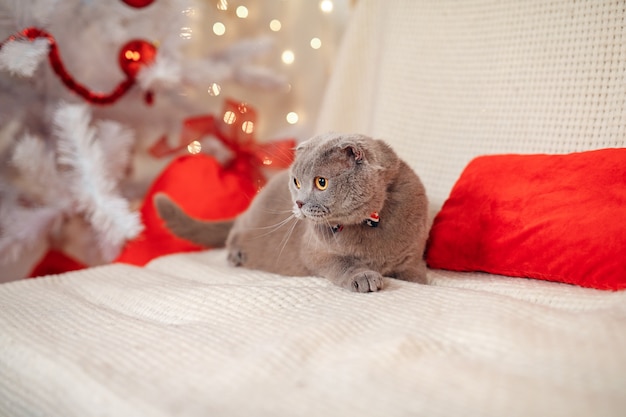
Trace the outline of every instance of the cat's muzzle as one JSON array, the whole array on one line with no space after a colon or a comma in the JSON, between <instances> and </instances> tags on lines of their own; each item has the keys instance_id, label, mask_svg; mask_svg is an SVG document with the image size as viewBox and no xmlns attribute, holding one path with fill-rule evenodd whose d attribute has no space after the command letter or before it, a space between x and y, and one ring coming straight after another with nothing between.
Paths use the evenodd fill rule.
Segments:
<instances>
[{"instance_id":1,"label":"cat's muzzle","mask_svg":"<svg viewBox=\"0 0 626 417\"><path fill-rule=\"evenodd\" d=\"M306 203L301 205L295 205L293 211L296 218L301 219L307 219L311 220L315 222L322 222L326 220L330 211L327 207L321 205L315 204Z\"/></svg>"}]
</instances>

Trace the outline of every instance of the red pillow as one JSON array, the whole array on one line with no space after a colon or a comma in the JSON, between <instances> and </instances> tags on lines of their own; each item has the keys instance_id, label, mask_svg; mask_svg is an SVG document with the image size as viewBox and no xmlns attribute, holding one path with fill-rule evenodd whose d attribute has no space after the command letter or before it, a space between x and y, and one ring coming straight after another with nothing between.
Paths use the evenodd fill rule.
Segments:
<instances>
[{"instance_id":1,"label":"red pillow","mask_svg":"<svg viewBox=\"0 0 626 417\"><path fill-rule=\"evenodd\" d=\"M617 290L626 288L626 147L560 155L496 155L479 157L470 162L453 188L450 196L435 219L431 231L426 254L427 263L432 268L459 271L480 271L507 276L532 278L561 282L600 289Z\"/></svg>"}]
</instances>

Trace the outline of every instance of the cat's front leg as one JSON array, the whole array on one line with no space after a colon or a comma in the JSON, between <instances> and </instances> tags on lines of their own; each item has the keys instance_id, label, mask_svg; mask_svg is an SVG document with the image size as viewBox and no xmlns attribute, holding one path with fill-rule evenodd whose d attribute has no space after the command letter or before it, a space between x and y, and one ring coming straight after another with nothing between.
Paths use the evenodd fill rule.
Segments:
<instances>
[{"instance_id":1,"label":"cat's front leg","mask_svg":"<svg viewBox=\"0 0 626 417\"><path fill-rule=\"evenodd\" d=\"M420 259L420 260L410 265L405 265L396 272L391 274L391 277L401 280L423 284L428 284L427 273L427 269L426 265L424 261Z\"/></svg>"},{"instance_id":2,"label":"cat's front leg","mask_svg":"<svg viewBox=\"0 0 626 417\"><path fill-rule=\"evenodd\" d=\"M383 288L383 276L378 272L370 269L358 260L352 257L345 257L327 254L319 255L309 259L308 266L316 275L324 277L340 287L356 292L375 292Z\"/></svg>"}]
</instances>

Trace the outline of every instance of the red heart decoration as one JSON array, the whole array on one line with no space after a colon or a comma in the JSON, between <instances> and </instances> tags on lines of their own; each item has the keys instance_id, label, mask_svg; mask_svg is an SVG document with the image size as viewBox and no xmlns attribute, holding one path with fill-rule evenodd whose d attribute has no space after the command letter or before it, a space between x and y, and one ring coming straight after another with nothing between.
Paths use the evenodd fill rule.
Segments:
<instances>
[{"instance_id":1,"label":"red heart decoration","mask_svg":"<svg viewBox=\"0 0 626 417\"><path fill-rule=\"evenodd\" d=\"M128 243L116 261L142 266L156 257L168 254L206 249L175 236L166 229L153 204L153 196L161 191L166 194L191 216L201 219L214 220L233 218L246 209L258 190L248 172L236 164L223 167L213 157L203 154L182 156L172 161L154 182L147 193L140 211L145 229L138 237Z\"/></svg>"}]
</instances>

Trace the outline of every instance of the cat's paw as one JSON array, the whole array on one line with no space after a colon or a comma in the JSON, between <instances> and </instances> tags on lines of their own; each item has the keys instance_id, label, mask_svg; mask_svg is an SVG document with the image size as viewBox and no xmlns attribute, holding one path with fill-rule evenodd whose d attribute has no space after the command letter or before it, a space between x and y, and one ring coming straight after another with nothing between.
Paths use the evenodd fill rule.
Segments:
<instances>
[{"instance_id":1,"label":"cat's paw","mask_svg":"<svg viewBox=\"0 0 626 417\"><path fill-rule=\"evenodd\" d=\"M229 264L232 266L238 267L239 266L243 266L245 259L246 258L244 252L239 249L233 248L229 250L227 259L228 259Z\"/></svg>"},{"instance_id":2,"label":"cat's paw","mask_svg":"<svg viewBox=\"0 0 626 417\"><path fill-rule=\"evenodd\" d=\"M355 292L359 292L363 293L368 292L375 292L383 288L383 278L381 274L377 272L373 271L362 271L352 276L349 280L348 285L349 283L348 289Z\"/></svg>"}]
</instances>

